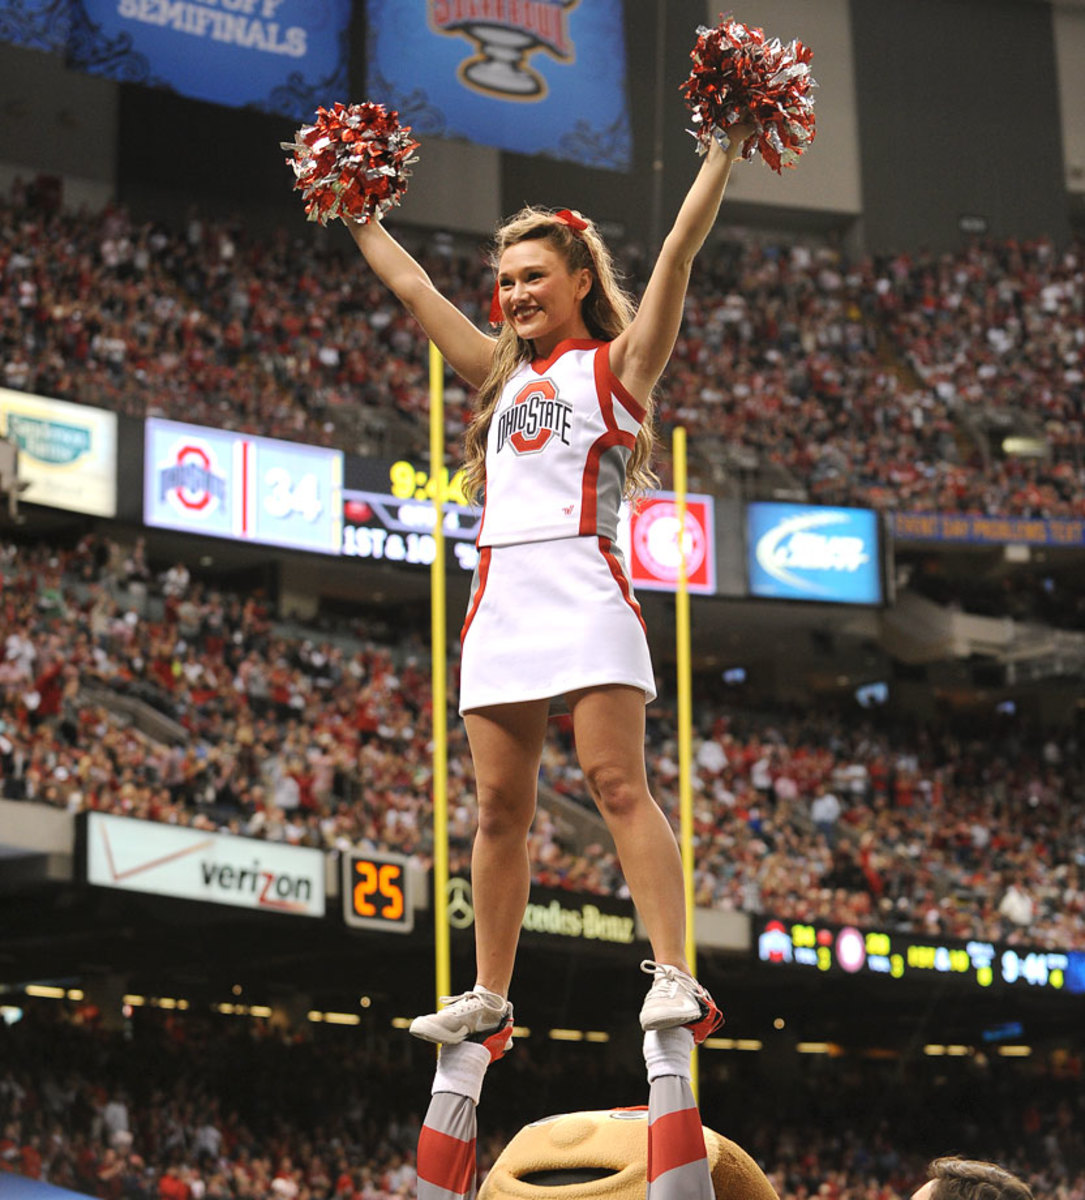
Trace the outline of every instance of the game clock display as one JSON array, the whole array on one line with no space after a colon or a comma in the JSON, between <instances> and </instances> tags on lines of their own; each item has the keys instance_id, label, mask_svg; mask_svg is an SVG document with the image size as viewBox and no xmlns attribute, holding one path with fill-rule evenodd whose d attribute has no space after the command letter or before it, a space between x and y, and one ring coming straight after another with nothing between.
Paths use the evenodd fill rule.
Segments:
<instances>
[{"instance_id":1,"label":"game clock display","mask_svg":"<svg viewBox=\"0 0 1085 1200\"><path fill-rule=\"evenodd\" d=\"M428 471L404 459L389 463L368 463L362 487L345 489L342 494L343 509L341 554L347 557L425 567L431 566L436 556L433 498L439 483ZM439 485L446 498L443 519L447 561L463 571L473 571L480 556L476 544L482 508L467 506L463 491L463 470L451 474L444 468Z\"/></svg>"}]
</instances>

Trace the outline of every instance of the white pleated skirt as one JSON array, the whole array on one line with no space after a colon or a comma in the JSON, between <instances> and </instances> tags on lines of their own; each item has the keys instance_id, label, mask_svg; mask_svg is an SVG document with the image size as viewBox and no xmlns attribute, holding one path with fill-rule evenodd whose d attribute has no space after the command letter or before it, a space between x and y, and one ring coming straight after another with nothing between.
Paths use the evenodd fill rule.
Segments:
<instances>
[{"instance_id":1,"label":"white pleated skirt","mask_svg":"<svg viewBox=\"0 0 1085 1200\"><path fill-rule=\"evenodd\" d=\"M506 703L546 698L557 704L570 692L593 686L622 683L642 690L647 704L656 697L654 677L643 617L628 580L621 551L606 538L585 536L483 548L474 577L462 637L460 712Z\"/></svg>"}]
</instances>

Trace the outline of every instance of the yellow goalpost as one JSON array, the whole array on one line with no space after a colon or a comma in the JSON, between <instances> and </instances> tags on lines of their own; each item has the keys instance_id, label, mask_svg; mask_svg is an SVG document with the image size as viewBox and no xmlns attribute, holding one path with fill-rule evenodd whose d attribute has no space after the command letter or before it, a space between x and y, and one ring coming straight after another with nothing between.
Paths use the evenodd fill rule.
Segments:
<instances>
[{"instance_id":1,"label":"yellow goalpost","mask_svg":"<svg viewBox=\"0 0 1085 1200\"><path fill-rule=\"evenodd\" d=\"M443 359L435 344L429 343L429 411L430 475L433 491L435 555L431 566L431 616L434 850L433 893L435 931L435 979L437 999L451 992L450 934L448 920L448 882L449 878L447 744L447 636L444 511L448 496L448 473L444 461L444 418ZM680 809L680 842L684 877L686 920L686 953L691 971L696 973L696 942L693 880L692 811L692 720L690 650L690 611L686 559L685 521L687 504L686 429L676 426L673 435L674 486L676 498L679 571L676 599L676 636ZM696 1053L692 1060L694 1097L698 1097L698 1063Z\"/></svg>"}]
</instances>

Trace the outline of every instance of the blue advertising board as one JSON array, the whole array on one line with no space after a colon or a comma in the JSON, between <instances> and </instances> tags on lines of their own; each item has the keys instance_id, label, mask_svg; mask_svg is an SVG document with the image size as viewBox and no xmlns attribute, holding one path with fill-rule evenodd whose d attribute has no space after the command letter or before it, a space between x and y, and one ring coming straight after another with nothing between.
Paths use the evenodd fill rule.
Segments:
<instances>
[{"instance_id":1,"label":"blue advertising board","mask_svg":"<svg viewBox=\"0 0 1085 1200\"><path fill-rule=\"evenodd\" d=\"M525 154L540 154L607 169L627 170L631 162L632 138L626 95L626 54L621 0L367 0L366 98L395 108L417 136L433 135L461 139Z\"/></svg>"},{"instance_id":2,"label":"blue advertising board","mask_svg":"<svg viewBox=\"0 0 1085 1200\"><path fill-rule=\"evenodd\" d=\"M0 1177L0 1193L4 1200L86 1200L86 1193L80 1193L6 1171Z\"/></svg>"},{"instance_id":3,"label":"blue advertising board","mask_svg":"<svg viewBox=\"0 0 1085 1200\"><path fill-rule=\"evenodd\" d=\"M203 0L177 3L164 0L72 0L68 61L73 68L123 81L167 88L193 98L234 107L250 106L300 119L310 119L317 105L348 99L349 0Z\"/></svg>"},{"instance_id":4,"label":"blue advertising board","mask_svg":"<svg viewBox=\"0 0 1085 1200\"><path fill-rule=\"evenodd\" d=\"M820 507L789 503L751 502L746 509L748 589L754 597L865 605L883 603L880 536L877 513L866 509Z\"/></svg>"},{"instance_id":5,"label":"blue advertising board","mask_svg":"<svg viewBox=\"0 0 1085 1200\"><path fill-rule=\"evenodd\" d=\"M889 514L890 528L896 541L902 543L936 542L985 546L1015 544L1074 548L1085 546L1085 519L1007 516L955 513L898 513Z\"/></svg>"},{"instance_id":6,"label":"blue advertising board","mask_svg":"<svg viewBox=\"0 0 1085 1200\"><path fill-rule=\"evenodd\" d=\"M147 525L296 549L339 554L342 517L343 456L340 451L153 418L145 422L144 521Z\"/></svg>"}]
</instances>

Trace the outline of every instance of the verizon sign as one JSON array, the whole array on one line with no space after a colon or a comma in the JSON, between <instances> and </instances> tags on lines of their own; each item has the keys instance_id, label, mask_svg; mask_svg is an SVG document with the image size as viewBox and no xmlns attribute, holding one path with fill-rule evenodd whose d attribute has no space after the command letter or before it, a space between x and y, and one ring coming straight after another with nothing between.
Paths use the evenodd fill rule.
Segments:
<instances>
[{"instance_id":1,"label":"verizon sign","mask_svg":"<svg viewBox=\"0 0 1085 1200\"><path fill-rule=\"evenodd\" d=\"M86 826L86 877L89 884L234 906L260 911L317 917L325 915L325 866L323 853L315 849L290 846L90 812Z\"/></svg>"}]
</instances>

